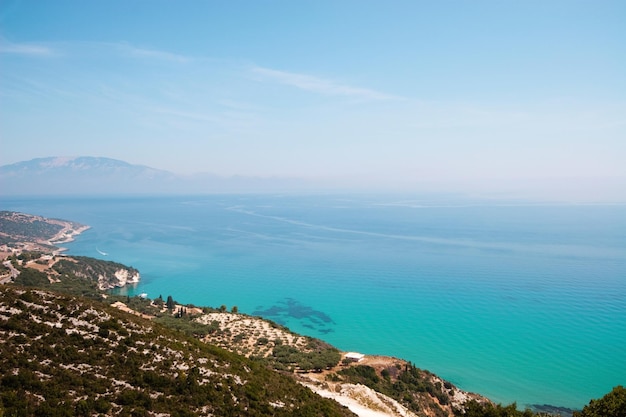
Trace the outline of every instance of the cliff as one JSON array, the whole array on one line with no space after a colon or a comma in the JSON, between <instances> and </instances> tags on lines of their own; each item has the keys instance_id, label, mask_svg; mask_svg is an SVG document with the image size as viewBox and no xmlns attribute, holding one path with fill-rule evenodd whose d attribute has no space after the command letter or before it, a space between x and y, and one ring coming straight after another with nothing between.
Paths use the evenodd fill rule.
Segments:
<instances>
[{"instance_id":1,"label":"cliff","mask_svg":"<svg viewBox=\"0 0 626 417\"><path fill-rule=\"evenodd\" d=\"M53 270L57 272L60 277L72 275L87 280L92 280L96 282L98 290L107 290L118 287L122 287L128 284L138 283L140 279L139 271L133 268L118 263L86 257L64 257L53 266Z\"/></svg>"},{"instance_id":2,"label":"cliff","mask_svg":"<svg viewBox=\"0 0 626 417\"><path fill-rule=\"evenodd\" d=\"M88 229L88 226L65 220L47 218L40 216L2 210L0 214L0 254L3 261L9 260L10 264L6 264L4 272L0 274L0 282L12 281L29 285L36 283L39 285L69 282L75 283L81 280L85 281L82 285L91 286L101 291L139 282L140 274L136 269L114 262L85 257L60 256L63 249L58 246L71 240L79 234Z\"/></svg>"}]
</instances>

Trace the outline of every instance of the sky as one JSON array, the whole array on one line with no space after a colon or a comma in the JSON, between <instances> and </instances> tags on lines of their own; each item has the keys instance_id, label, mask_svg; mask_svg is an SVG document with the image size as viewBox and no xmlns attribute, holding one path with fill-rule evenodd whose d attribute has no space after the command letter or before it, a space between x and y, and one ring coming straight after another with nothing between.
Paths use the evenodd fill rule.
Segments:
<instances>
[{"instance_id":1,"label":"sky","mask_svg":"<svg viewBox=\"0 0 626 417\"><path fill-rule=\"evenodd\" d=\"M466 191L470 192L555 194L591 199L626 199L626 2L597 0L391 1L358 0L246 1L27 1L1 0L0 9L0 165L49 156L103 156L183 174L199 173L304 179L364 188Z\"/></svg>"}]
</instances>

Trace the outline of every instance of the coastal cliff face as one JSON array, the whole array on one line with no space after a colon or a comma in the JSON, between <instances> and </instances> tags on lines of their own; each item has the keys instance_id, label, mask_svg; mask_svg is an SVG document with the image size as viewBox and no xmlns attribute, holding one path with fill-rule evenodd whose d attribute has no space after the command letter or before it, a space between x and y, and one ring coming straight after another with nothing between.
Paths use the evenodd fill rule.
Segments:
<instances>
[{"instance_id":1,"label":"coastal cliff face","mask_svg":"<svg viewBox=\"0 0 626 417\"><path fill-rule=\"evenodd\" d=\"M0 252L3 261L10 263L0 276L2 282L13 280L25 284L52 284L79 279L101 291L136 283L140 281L140 273L135 269L118 263L86 257L59 256L63 249L57 245L70 241L89 227L74 222L15 212L3 211L0 214Z\"/></svg>"},{"instance_id":2,"label":"coastal cliff face","mask_svg":"<svg viewBox=\"0 0 626 417\"><path fill-rule=\"evenodd\" d=\"M63 249L56 246L70 241L77 235L88 229L90 227L78 223L59 219L52 219L34 215L8 211L0 211L0 244L4 252L39 251L47 252L54 251L58 252Z\"/></svg>"},{"instance_id":3,"label":"coastal cliff face","mask_svg":"<svg viewBox=\"0 0 626 417\"><path fill-rule=\"evenodd\" d=\"M72 275L87 280L95 280L98 290L107 290L139 282L140 278L140 273L136 269L114 262L85 257L68 257L58 261L53 268L59 275L60 277Z\"/></svg>"},{"instance_id":4,"label":"coastal cliff face","mask_svg":"<svg viewBox=\"0 0 626 417\"><path fill-rule=\"evenodd\" d=\"M117 270L114 274L114 276L117 280L117 282L111 280L104 276L100 275L98 278L98 284L100 289L111 289L115 287L122 287L129 284L133 284L138 283L140 279L140 275L138 271L124 268Z\"/></svg>"}]
</instances>

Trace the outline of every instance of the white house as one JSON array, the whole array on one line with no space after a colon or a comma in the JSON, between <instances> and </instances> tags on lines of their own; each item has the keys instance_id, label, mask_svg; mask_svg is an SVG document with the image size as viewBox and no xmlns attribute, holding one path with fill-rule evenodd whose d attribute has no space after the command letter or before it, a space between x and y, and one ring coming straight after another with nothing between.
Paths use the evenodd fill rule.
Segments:
<instances>
[{"instance_id":1,"label":"white house","mask_svg":"<svg viewBox=\"0 0 626 417\"><path fill-rule=\"evenodd\" d=\"M345 355L344 359L348 361L357 362L359 362L363 360L365 356L365 355L360 353L354 352L347 352Z\"/></svg>"}]
</instances>

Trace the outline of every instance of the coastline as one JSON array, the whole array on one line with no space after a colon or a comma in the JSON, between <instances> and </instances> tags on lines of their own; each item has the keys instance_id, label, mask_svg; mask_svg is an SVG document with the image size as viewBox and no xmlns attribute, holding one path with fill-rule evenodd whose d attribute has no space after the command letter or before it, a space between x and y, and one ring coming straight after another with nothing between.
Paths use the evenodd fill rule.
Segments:
<instances>
[{"instance_id":1,"label":"coastline","mask_svg":"<svg viewBox=\"0 0 626 417\"><path fill-rule=\"evenodd\" d=\"M332 399L347 407L360 417L418 417L415 413L394 399L388 396L361 384L328 381L327 375L335 370L318 373L310 373L299 376L299 382L320 396ZM439 404L443 411L452 415L454 408L461 408L466 401L474 400L480 403L494 403L490 399L479 394L466 391L450 384L450 388L448 392L450 396L450 401L447 405ZM365 355L360 359L352 364L367 366L379 370L399 365L403 366L408 363L406 360L384 355ZM447 381L437 375L428 372L430 378L434 384L448 385ZM346 358L351 352L341 352L342 360Z\"/></svg>"},{"instance_id":2,"label":"coastline","mask_svg":"<svg viewBox=\"0 0 626 417\"><path fill-rule=\"evenodd\" d=\"M91 226L83 225L79 225L74 223L62 221L57 221L59 222L55 224L63 225L63 229L54 236L47 241L49 244L54 245L72 242L79 235L87 230L91 228Z\"/></svg>"},{"instance_id":3,"label":"coastline","mask_svg":"<svg viewBox=\"0 0 626 417\"><path fill-rule=\"evenodd\" d=\"M464 269L462 273L467 274L468 280L461 282L462 287L453 287L457 293L449 291L443 295L449 298L435 298L441 295L439 288L446 284L458 284L458 281L453 280L455 271L443 270L452 278L434 287L420 287L420 285L410 286L401 286L407 283L413 283L413 281L403 280L403 269L399 267L395 268L393 264L384 266L390 270L380 268L376 270L376 265L370 268L368 263L368 270L362 272L358 282L348 277L341 276L350 287L346 286L350 291L364 297L369 296L370 286L371 282L378 283L373 279L378 279L381 283L385 284L382 278L393 272L394 280L387 285L383 285L375 290L382 295L378 300L381 305L384 301L385 312L383 317L387 317L387 311L390 311L389 315L401 313L409 318L415 310L420 313L422 317L427 317L428 312L436 311L445 315L438 314L433 315L431 320L415 321L415 328L421 330L413 332L415 334L428 332L429 328L434 326L421 325L422 322L426 322L437 323L436 319L440 321L439 333L434 335L438 335L448 328L449 323L455 324L455 328L464 331L468 329L466 333L460 333L457 339L462 341L469 337L475 337L479 347L483 340L479 338L480 332L476 332L472 325L480 321L480 309L477 315L452 315L457 309L447 307L456 303L450 302L443 306L429 301L433 300L460 301L454 294L459 293L469 294L460 300L467 302L467 308L476 306L469 303L474 301L472 290L475 288L481 289L475 293L480 293L485 304L477 304L478 308L489 302L489 309L485 308L483 312L496 308L501 308L501 311L515 313L527 304L534 303L540 303L545 307L538 309L523 309L531 313L513 317L512 318L520 318L520 322L524 331L534 334L534 330L523 326L525 323L533 323L537 320L526 320L527 316L533 318L534 315L548 317L547 312L561 312L564 305L570 301L576 301L578 305L584 305L578 301L586 301L585 297L579 297L579 293L576 287L571 291L566 293L566 298L562 297L556 300L563 300L561 304L555 303L551 293L559 293L561 283L560 278L557 273L561 270L561 265L557 263L550 263L556 274L552 277L552 281L539 280L540 275L534 275L527 271L523 271L510 279L511 284L490 292L491 287L487 285L481 285L484 281L479 281L477 286L474 280L474 271L470 268ZM203 241L212 244L214 239L205 238L201 241L191 233L184 238L187 239L194 244L193 249L185 247L187 240L180 244L173 240L172 246L146 246L134 251L131 250L140 247L130 245L124 248L131 248L128 252L124 253L124 257L128 257L133 262L138 264L137 267L142 269L147 267L147 272L152 274L154 270L158 270L159 275L154 275L156 280L163 278L162 282L156 282L147 281L140 284L135 291L139 293L144 292L148 292L154 295L171 293L177 296L179 299L200 305L209 304L218 305L223 302L229 305L238 305L242 311L249 312L255 311L256 305L254 301L250 301L246 297L247 293L243 290L249 289L246 287L242 288L242 292L243 298L231 296L234 292L230 289L235 285L221 285L226 281L238 283L237 279L250 271L249 269L240 267L240 263L230 262L227 258L224 262L219 256L219 251L210 269L202 272L198 272L194 269L190 268L183 262L178 265L173 265L175 258L182 260L181 254L190 257L183 259L189 264L194 266L196 246L204 250ZM483 384L477 387L467 384L475 382L473 373L466 374L461 372L465 370L462 364L453 363L454 368L452 373L446 370L442 370L433 364L429 357L424 361L422 356L426 356L429 352L430 345L435 345L430 342L429 338L422 342L414 339L407 339L406 345L415 345L425 352L425 355L416 355L406 351L398 351L393 344L399 345L390 339L390 348L388 351L382 343L377 343L370 348L369 341L365 333L361 336L365 339L363 343L354 347L349 343L336 342L333 334L323 335L313 332L309 329L302 326L293 326L291 322L289 326L301 333L312 334L339 346L365 351L372 353L385 352L389 352L395 356L410 358L426 368L435 370L463 387L473 389L474 392L486 393L491 394L491 398L500 402L506 403L516 400L521 407L528 405L541 404L561 404L568 405L573 408L582 406L584 404L579 404L576 398L576 402L568 401L553 400L545 395L528 400L527 398L521 399L516 395L520 392L516 390L510 390L506 392L513 392L516 398L506 397L500 394L505 390L500 388L507 384L507 380L496 388L501 390L495 394L484 387L488 384ZM266 274L264 270L259 268L254 276L267 283L276 289L277 298L282 295L281 288L292 288L290 296L302 294L314 294L306 297L302 296L302 301L322 310L334 318L338 318L343 319L343 315L339 315L336 310L331 310L326 307L332 303L336 303L333 305L344 305L336 302L334 294L343 290L345 288L334 288L338 291L325 293L317 293L315 288L311 289L302 284L308 278L314 275L320 277L320 281L326 276L330 277L328 281L335 276L330 268L320 268L313 266L308 270L300 268L303 263L294 261L294 266L290 262L285 266L281 265L280 262L275 262L274 265L280 265L280 270L278 267ZM119 213L112 211L109 223L101 222L100 217L94 217L93 228L97 228L98 232L89 231L83 235L75 237L78 243L67 244L73 254L76 247L78 253L91 253L94 249L95 236L101 233L106 237L108 233L112 233L115 220L120 218L121 212ZM570 368L561 364L560 358L574 357L567 348L571 345L561 343L558 349L553 348L551 340L546 343L540 336L536 340L542 341L541 345L546 347L541 349L545 355L546 358L550 358L551 352L558 351L557 364L554 366L560 373L553 379L565 385L573 378L568 378ZM578 328L578 324L583 324L579 318L591 320L598 318L597 314L587 316L585 311L578 311L581 309L566 309L563 323L574 323ZM519 355L516 347L510 350L515 353L516 362L521 363L525 362L537 364L537 378L539 379L544 368L544 362L532 356L527 357ZM254 298L262 301L257 302L265 308L270 308L276 304L280 304L280 300L275 300L268 297L262 298L265 294L263 286L259 286L259 288L253 287L255 293ZM367 311L362 312L355 319L364 320L355 322L359 325L368 324L366 330L375 329L375 325L382 321L371 317ZM489 280L495 281L499 273L502 274L497 264L490 263L490 268L483 278L485 283L489 284ZM533 292L518 290L518 286L512 285L518 282L527 282L541 284L538 291ZM394 334L398 339L407 336L399 331L403 328L397 328L394 321L389 321L382 330ZM421 301L413 306L408 310L403 302L405 298L409 299L412 290L421 296L412 298ZM391 283L404 291L396 291L392 299L394 304L385 302L389 299L385 297L388 288L391 288ZM286 280L281 281L280 277L284 275L298 277L293 287L281 286ZM620 290L615 286L606 285L603 287L594 287L594 293L600 295L605 294L604 288L611 289L615 295L615 289ZM587 335L584 339L593 341L597 339L590 339L588 334L593 334L601 336L606 333L596 331L592 332L584 330L589 328L585 326L580 326L583 335ZM579 268L575 269L572 268L571 272L575 274L576 279L581 279L588 275L586 271ZM558 340L572 340L566 333L563 337L561 330L565 327L559 325L554 334L559 336ZM439 277L436 273L425 267L421 271L420 277L426 276ZM607 263L606 272L618 270L622 264L611 263ZM482 365L482 357L487 356L493 356L491 351L487 351L488 353L481 356L477 355L471 360L476 360L477 366ZM596 393L581 395L576 397L587 399L599 396L602 391L596 389ZM102 215L106 214L105 210L110 211L111 207L106 206L102 207L100 205L92 207L90 205L88 209L97 209L102 211ZM508 348L510 345L509 338L499 338L497 341ZM299 259L293 254L298 255L297 251L285 250L286 254L288 254L290 259ZM337 334L344 334L344 327L338 319ZM587 377L584 378L588 381L585 385L590 385L596 382L597 378ZM214 277L220 277L224 276L235 277L231 280L211 279ZM555 386L553 388L554 393L558 394L566 389ZM602 363L598 360L597 366L598 379L602 371L601 367ZM497 261L504 256L498 253L490 256ZM193 217L189 222L178 219L179 223L183 225L192 224ZM451 348L444 352L452 357L456 351ZM60 216L65 207L61 205L58 210L54 215ZM339 263L348 273L350 265L346 263ZM524 381L524 374L521 374L517 385L521 386ZM616 339L620 334L613 331L610 337ZM181 281L178 285L178 279L189 277L189 281ZM545 334L543 327L539 327L537 333ZM349 297L345 299L346 306L351 306ZM208 296L198 296L199 292L209 294L212 298ZM602 272L599 268L590 268L591 272L595 271ZM427 281L415 279L415 283L419 284ZM544 390L540 393L548 393L552 394L552 390ZM548 320L543 320L538 323L542 325L548 322ZM299 324L297 320L293 319L289 316L290 321ZM515 373L517 381L517 368L511 368ZM172 258L168 257L165 252L170 251ZM501 305L499 302L500 298L506 300ZM83 210L82 206L78 206L75 210ZM259 252L260 255L267 256L266 252ZM607 346L612 346L610 343L612 339L609 338ZM395 308L396 305L403 306L403 309ZM460 264L466 267L461 257ZM550 370L552 365L548 364L546 369ZM170 285L170 281L176 282L176 285ZM582 367L578 372L582 370L584 375L585 367ZM138 230L132 229L133 233L139 233ZM160 259L170 259L167 263ZM539 265L536 269L542 268L542 264L536 264ZM460 343L451 343L450 345L460 345ZM260 242L259 247L266 248L260 245L266 242ZM616 365L616 369L625 369ZM304 324L311 323L305 319ZM113 249L106 247L107 252ZM252 287L254 282L250 278L251 285ZM508 267L509 263L503 264L504 266ZM570 266L567 262L564 266L568 267ZM449 317L455 318L443 321ZM557 378L563 375L563 380ZM603 318L599 317L600 323L605 324L600 320ZM426 259L430 261L430 254ZM433 264L439 265L435 260ZM617 360L618 365L622 360ZM463 286L467 281L467 287ZM372 306L378 306L375 302ZM615 311L621 311L611 307ZM486 374L478 374L482 377ZM508 253L504 255L511 257ZM253 261L257 258L251 257ZM108 217L101 217L107 220ZM214 247L207 247L210 250ZM141 259L141 262L134 260ZM204 284L211 281L211 284ZM420 288L414 291L413 288ZM497 327L497 324L490 323ZM269 259L274 261L274 257ZM396 276L401 277L396 280ZM347 307L345 311L350 311ZM251 243L257 243L255 240ZM509 316L503 316L505 319ZM495 380L495 377L489 380ZM158 268L154 266L158 264ZM510 268L506 268L506 272ZM373 273L369 273L370 269ZM514 341L518 342L517 338ZM323 280L320 285L324 283Z\"/></svg>"},{"instance_id":4,"label":"coastline","mask_svg":"<svg viewBox=\"0 0 626 417\"><path fill-rule=\"evenodd\" d=\"M53 255L58 255L67 250L67 248L61 247L57 245L59 245L71 242L75 240L75 238L87 230L91 229L91 226L83 225L79 225L69 222L60 221L57 224L63 225L65 227L49 240L45 241L45 243L50 245L56 247L57 249L53 251Z\"/></svg>"},{"instance_id":5,"label":"coastline","mask_svg":"<svg viewBox=\"0 0 626 417\"><path fill-rule=\"evenodd\" d=\"M297 381L320 396L332 399L347 407L360 417L418 417L415 413L394 399L364 385L341 381L331 378L338 372L351 366L367 366L379 373L392 368L400 369L411 364L407 360L385 355L364 355L341 351L341 361L334 367L318 371L301 372L293 371ZM199 323L218 326L219 331L207 335L201 339L208 343L247 357L272 357L274 346L281 345L291 346L306 350L309 337L294 333L291 329L274 325L267 319L257 316L223 311L202 314L193 320ZM446 392L449 397L449 404L439 404L443 412L451 416L455 407L460 408L467 400L475 400L480 403L493 402L488 398L479 394L462 390L435 374L425 371L426 377L433 385L449 387ZM119 302L118 308L128 308ZM180 309L182 305L176 305L175 310ZM356 356L356 360L350 359Z\"/></svg>"},{"instance_id":6,"label":"coastline","mask_svg":"<svg viewBox=\"0 0 626 417\"><path fill-rule=\"evenodd\" d=\"M0 235L9 238L2 249L5 256L12 253L23 251L40 251L53 256L58 255L68 249L58 245L60 245L74 241L76 237L92 227L90 226L67 220L60 219L28 214L17 211L3 211L2 216L2 221L15 226L11 226L6 230L0 230ZM48 229L39 230L30 228L38 222L52 226L61 227L56 233ZM19 232L15 233L15 227L19 228L24 227L23 235Z\"/></svg>"}]
</instances>

